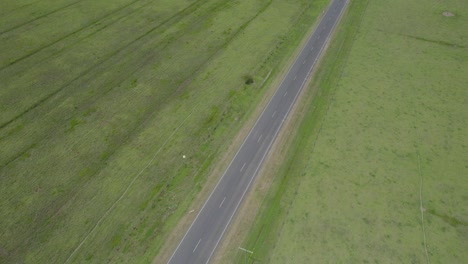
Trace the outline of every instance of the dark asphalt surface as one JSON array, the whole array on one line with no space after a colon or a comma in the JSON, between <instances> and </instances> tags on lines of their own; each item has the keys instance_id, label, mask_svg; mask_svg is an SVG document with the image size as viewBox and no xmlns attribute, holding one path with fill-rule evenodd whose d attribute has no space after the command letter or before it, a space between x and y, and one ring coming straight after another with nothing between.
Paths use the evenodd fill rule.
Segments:
<instances>
[{"instance_id":1,"label":"dark asphalt surface","mask_svg":"<svg viewBox=\"0 0 468 264\"><path fill-rule=\"evenodd\" d=\"M216 249L251 184L255 178L281 127L290 110L294 104L308 77L326 44L329 37L347 4L349 0L333 0L316 29L296 59L286 76L246 138L225 172L212 192L171 257L168 263L173 264L208 263Z\"/></svg>"}]
</instances>

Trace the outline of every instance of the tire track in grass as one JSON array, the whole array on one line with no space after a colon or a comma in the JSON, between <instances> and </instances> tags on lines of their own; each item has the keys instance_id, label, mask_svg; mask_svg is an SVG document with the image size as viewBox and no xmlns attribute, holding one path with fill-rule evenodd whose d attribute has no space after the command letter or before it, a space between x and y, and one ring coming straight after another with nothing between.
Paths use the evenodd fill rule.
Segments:
<instances>
[{"instance_id":1,"label":"tire track in grass","mask_svg":"<svg viewBox=\"0 0 468 264\"><path fill-rule=\"evenodd\" d=\"M138 68L137 68L133 70L135 71L134 72L138 70ZM36 228L32 228L34 230L38 230ZM149 57L148 59L150 59ZM51 136L50 134L49 136ZM143 62L143 64L144 64L144 63Z\"/></svg>"},{"instance_id":2,"label":"tire track in grass","mask_svg":"<svg viewBox=\"0 0 468 264\"><path fill-rule=\"evenodd\" d=\"M133 67L131 72L126 72L125 71L126 75L119 75L119 77L123 77L118 82L111 85L104 85L105 87L110 86L111 88L107 90L102 92L101 96L102 96L109 92L124 82L129 80L129 79L133 74L141 69L141 67L147 64L145 63L153 58L148 57L143 61L141 62L139 67ZM55 133L48 133L46 136L32 144L28 148L6 162L2 165L2 169L19 158L30 150L49 138L53 137ZM192 75L195 75L199 73L219 51L219 49L202 64ZM179 86L180 87L174 90L179 91L184 88L186 84L190 82L193 79L191 75L186 79L180 82L183 84ZM94 96L92 97L93 101L92 103L98 101L100 97ZM172 43L167 43L163 48L164 49ZM68 147L71 149L74 145ZM229 42L232 38L226 41ZM88 100L87 104L90 104ZM161 41L164 42L164 40Z\"/></svg>"},{"instance_id":3,"label":"tire track in grass","mask_svg":"<svg viewBox=\"0 0 468 264\"><path fill-rule=\"evenodd\" d=\"M69 262L71 259L87 240L92 233L97 229L100 224L111 212L128 192L135 182L148 167L152 164L156 157L178 131L195 111L199 106L201 102L194 106L191 112L163 143L158 149L144 168L139 171L129 184L124 191L118 198L111 206L96 223L93 227L83 239L80 243L73 251L70 255L65 262L65 264ZM200 68L200 71L210 61L231 42L236 37L254 20L268 8L271 4L273 0L270 0L251 18L247 21L243 23L235 33L211 56L209 58ZM174 174L171 178L166 180L166 182L172 182L175 176Z\"/></svg>"},{"instance_id":4,"label":"tire track in grass","mask_svg":"<svg viewBox=\"0 0 468 264\"><path fill-rule=\"evenodd\" d=\"M84 26L61 37L53 41L34 50L29 53L18 58L1 67L0 68L0 72L7 68L14 65L19 62L30 57L35 54L57 43L85 30L99 22L134 4L143 0L135 0L127 4L108 13L101 17L90 22ZM111 25L115 22L113 22L103 26L90 34L78 40L73 42L72 45L66 47L57 52L50 55L54 56L59 54L68 48L78 44L83 40L89 37L94 35L103 29ZM152 3L150 1L143 6L127 14L125 14L118 18L116 22L123 18L132 14ZM30 66L34 66L48 58L43 59Z\"/></svg>"},{"instance_id":5,"label":"tire track in grass","mask_svg":"<svg viewBox=\"0 0 468 264\"><path fill-rule=\"evenodd\" d=\"M36 0L24 1L4 0L0 2L0 31L8 30L8 28L13 27L30 20L40 15L55 9L62 7L67 4L68 4L74 0ZM3 2L7 2L7 5L3 4ZM14 4L10 3L14 1Z\"/></svg>"},{"instance_id":6,"label":"tire track in grass","mask_svg":"<svg viewBox=\"0 0 468 264\"><path fill-rule=\"evenodd\" d=\"M216 52L213 53L195 72L184 81L180 83L183 83L174 91L173 95L169 95L169 98L177 95L179 91L185 87L187 83L188 83L192 80L194 75L196 75L204 69L209 63L214 58L236 37L245 29L248 25L252 21L270 5L271 1L269 1L256 15L242 25L230 38L226 40L224 44L219 47ZM53 136L53 134L47 134L47 136L40 141L35 143L29 147L30 149L36 146L47 139ZM129 73L127 77L121 83L129 79L131 75L135 72L139 70L139 68L135 68L133 72ZM146 117L139 123L143 123L150 118L151 114ZM8 163L12 162L18 158L23 154L27 152L27 151L22 152L22 153ZM110 153L109 158L114 154L117 148ZM132 131L128 132L129 135L133 134L136 127ZM129 141L129 136L127 136L125 142ZM72 149L74 145L73 145L68 148ZM94 175L99 171L97 170L95 174ZM4 167L8 165L7 163ZM33 180L32 184L35 182Z\"/></svg>"},{"instance_id":7,"label":"tire track in grass","mask_svg":"<svg viewBox=\"0 0 468 264\"><path fill-rule=\"evenodd\" d=\"M124 73L118 76L122 78L119 81L111 85L103 85L103 87L111 87L103 92L102 90L101 96L92 96L92 102L87 101L87 104L90 105L99 100L103 96L112 90L116 87L129 80L133 74L140 70L146 63L148 61L152 59L152 57L148 57L144 59L146 60L141 61L139 67L132 67L132 71L126 71L124 76ZM3 164L1 165L0 170L4 168L10 164L35 147L49 138L53 137L56 134L52 133L47 133L43 138L37 141L32 144L25 150L8 160ZM212 55L204 62L202 64L192 75L197 75L214 56ZM181 82L182 84L175 90L179 91L184 88L186 84L190 82L193 78L190 76ZM173 42L169 42L161 49L164 49ZM161 40L162 44L166 40ZM73 145L68 148L70 149L75 145ZM220 50L218 49L215 54ZM115 79L111 80L115 82ZM58 131L59 129L53 129ZM63 125L61 124L56 127ZM181 37L182 35L178 36Z\"/></svg>"},{"instance_id":8,"label":"tire track in grass","mask_svg":"<svg viewBox=\"0 0 468 264\"><path fill-rule=\"evenodd\" d=\"M104 87L110 87L110 88L102 92L101 96L93 96L91 102L88 101L87 104L90 105L95 104L100 98L131 78L134 74L140 70L146 63L152 59L152 57L148 57L142 61L138 67L133 67L131 71L127 71L123 74L119 75L119 77L123 77L117 82L112 85L104 85ZM53 137L56 135L53 133L48 133L47 135L38 141L28 147L27 149L11 159L1 166L0 170L7 166L38 145L39 145L48 139ZM57 128L63 124L60 124L55 128L51 130L56 130L58 131L62 129ZM183 82L185 83L190 80L191 76ZM70 145L68 149L71 149L76 145ZM108 158L112 157L113 151L112 153ZM171 43L167 43L166 46L167 46ZM133 133L133 130L128 133ZM33 179L32 183L36 182ZM65 152L62 156L67 154ZM164 40L160 41L164 43ZM115 81L115 79L112 80ZM161 107L163 106L158 106Z\"/></svg>"},{"instance_id":9,"label":"tire track in grass","mask_svg":"<svg viewBox=\"0 0 468 264\"><path fill-rule=\"evenodd\" d=\"M37 60L33 63L28 63L26 66L29 68L33 68L43 62L49 60L53 57L57 58L59 54L64 53L68 49L78 45L82 42L95 35L101 31L109 27L114 25L115 23L125 21L131 15L139 11L143 8L152 3L151 1L128 13L124 14L117 18L114 22L110 22L93 32L72 42L70 45L64 47L58 51ZM58 43L63 40L73 35L85 30L87 28L81 28L45 46L40 48L32 53L31 53L19 59L14 63L22 61L38 53L53 45ZM24 66L14 70L14 72L8 73L4 71L11 69L12 65L8 65L0 69L0 74L4 70L2 75L7 76L11 79L16 79L14 78L18 76L24 74ZM142 0L137 0L113 12L108 14L101 18L94 21L85 27L91 27L96 23L103 20L108 17L137 2ZM0 140L4 139L1 136ZM4 127L0 126L0 129Z\"/></svg>"},{"instance_id":10,"label":"tire track in grass","mask_svg":"<svg viewBox=\"0 0 468 264\"><path fill-rule=\"evenodd\" d=\"M430 263L429 255L428 254L427 243L425 226L424 221L424 215L425 209L423 206L423 198L422 194L423 188L423 181L421 169L421 160L419 150L419 143L417 146L418 165L419 185L419 196L420 206L421 218L421 222L423 237L423 243L425 252L426 262L426 263Z\"/></svg>"},{"instance_id":11,"label":"tire track in grass","mask_svg":"<svg viewBox=\"0 0 468 264\"><path fill-rule=\"evenodd\" d=\"M240 26L231 36L225 41L226 42L219 47L208 59L193 75L194 76L195 76L204 69L206 64L207 66L210 61L211 61L218 55L219 55L220 51L224 51L224 50L244 29L254 20L270 6L273 0L269 0L266 5L261 8L257 14L247 21ZM187 85L194 79L192 77L187 80L183 82L181 86L177 89L178 91L182 89Z\"/></svg>"},{"instance_id":12,"label":"tire track in grass","mask_svg":"<svg viewBox=\"0 0 468 264\"><path fill-rule=\"evenodd\" d=\"M423 240L423 244L426 262L428 264L430 264L430 260L427 247L427 241L424 216L425 209L423 205L423 177L421 167L421 158L420 154L421 150L420 146L422 141L422 138L420 132L416 123L416 116L418 116L417 108L414 108L413 115L414 119L413 126L415 130L416 138L415 151L417 155L417 164L419 180L419 209L421 217L421 227ZM413 95L416 100L418 97L415 89L413 89ZM416 102L413 104L416 105Z\"/></svg>"},{"instance_id":13,"label":"tire track in grass","mask_svg":"<svg viewBox=\"0 0 468 264\"><path fill-rule=\"evenodd\" d=\"M137 12L141 9L145 7L153 2L149 2L135 10L129 13L125 14L118 18L116 20L114 23L109 23L88 35L79 39L71 44L48 56L43 56L44 58L37 60L33 64L29 63L26 66L29 68L36 66L42 62L51 59L52 56L55 56L55 59L57 59L59 54L63 53L68 49L73 47L88 39L90 37L95 35L108 27L112 26L116 23L126 21L129 16L130 15ZM15 72L6 73L4 70L2 75L7 76L11 79L15 79L16 76L24 74L24 66L14 70ZM56 43L51 43L54 44ZM6 68L8 67L3 67Z\"/></svg>"},{"instance_id":14,"label":"tire track in grass","mask_svg":"<svg viewBox=\"0 0 468 264\"><path fill-rule=\"evenodd\" d=\"M164 102L169 102L176 98L172 98L178 96L193 79L205 69L213 59L217 57L229 44L234 39L261 13L271 4L272 0L270 0L262 9L261 11L248 21L243 24L230 38L226 40L224 44L220 45L218 49L214 52L189 76L184 80L182 80L180 85L175 89L173 93L162 99L161 100L163 104L158 106L158 108L162 108L164 106ZM142 119L138 126L136 126L134 130L131 131L127 134L131 135L135 134L139 128L144 124L153 116L156 111L152 111L152 112ZM137 68L131 73L122 81L119 84L129 80L134 73L140 70L141 67ZM121 144L124 144L131 139L127 136L125 141ZM113 151L109 158L112 156L115 151ZM167 43L166 46L167 46L171 43ZM141 64L145 66L145 63ZM198 106L194 108L195 110ZM115 87L114 86L111 90Z\"/></svg>"},{"instance_id":15,"label":"tire track in grass","mask_svg":"<svg viewBox=\"0 0 468 264\"><path fill-rule=\"evenodd\" d=\"M238 32L237 32L236 35L240 33ZM244 27L245 27L245 26L244 25ZM219 50L218 51L219 53Z\"/></svg>"},{"instance_id":16,"label":"tire track in grass","mask_svg":"<svg viewBox=\"0 0 468 264\"><path fill-rule=\"evenodd\" d=\"M33 19L18 25L0 32L0 35L7 33L11 31L19 28L33 22L48 16L58 12L72 6L77 4L84 0L78 0L74 2L56 9L50 12L37 17Z\"/></svg>"},{"instance_id":17,"label":"tire track in grass","mask_svg":"<svg viewBox=\"0 0 468 264\"><path fill-rule=\"evenodd\" d=\"M0 16L11 12L14 12L23 8L25 8L29 6L33 5L41 1L42 0L37 0L30 3L26 4L25 4L21 6L16 7L10 10L2 10L5 12L1 12L0 15Z\"/></svg>"},{"instance_id":18,"label":"tire track in grass","mask_svg":"<svg viewBox=\"0 0 468 264\"><path fill-rule=\"evenodd\" d=\"M211 55L211 57L200 67L205 67L205 63L206 64L217 54L218 54L219 51L223 49L221 47L217 52L213 52L215 53L215 55ZM137 68L136 67L134 71L136 71L139 69ZM231 41L231 40L233 37L232 38L227 40L227 41ZM234 35L236 35L240 32L238 32ZM171 43L167 43L168 46ZM130 72L129 77L131 74ZM210 13L212 12L207 12ZM130 132L129 134L131 134ZM128 137L127 138L128 140Z\"/></svg>"},{"instance_id":19,"label":"tire track in grass","mask_svg":"<svg viewBox=\"0 0 468 264\"><path fill-rule=\"evenodd\" d=\"M72 258L76 253L83 245L94 231L106 217L115 207L126 194L130 189L134 183L141 175L154 161L157 156L160 152L185 123L188 119L195 111L198 106L197 104L190 113L178 126L156 151L153 155L149 161L136 175L129 184L124 191L118 198L111 206L101 217L96 223L93 227L72 252L65 261L64 264L69 263Z\"/></svg>"},{"instance_id":20,"label":"tire track in grass","mask_svg":"<svg viewBox=\"0 0 468 264\"><path fill-rule=\"evenodd\" d=\"M97 68L106 62L119 53L123 52L146 36L166 25L173 20L180 18L184 14L189 13L192 9L198 2L194 2L184 9L176 14L165 20L161 23L146 32L127 44L120 48L114 51L107 55L104 59L93 65L89 68L85 70L77 76L66 83L57 89L51 92L44 97L40 99L24 110L9 120L0 125L0 129L2 129L16 120L20 118L32 110L36 108L73 83L87 74L93 72ZM173 21L174 23L178 21Z\"/></svg>"}]
</instances>

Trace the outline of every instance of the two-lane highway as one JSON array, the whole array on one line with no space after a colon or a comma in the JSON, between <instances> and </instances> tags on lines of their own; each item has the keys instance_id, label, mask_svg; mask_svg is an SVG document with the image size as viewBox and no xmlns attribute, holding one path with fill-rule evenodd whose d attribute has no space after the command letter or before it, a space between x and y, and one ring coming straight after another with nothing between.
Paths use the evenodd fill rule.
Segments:
<instances>
[{"instance_id":1,"label":"two-lane highway","mask_svg":"<svg viewBox=\"0 0 468 264\"><path fill-rule=\"evenodd\" d=\"M314 66L326 44L331 33L346 7L349 0L333 0L316 29L294 62L281 84L252 128L230 164L205 203L171 257L168 263L175 264L200 263L208 263L216 249L244 197L269 151L285 119L288 115Z\"/></svg>"}]
</instances>

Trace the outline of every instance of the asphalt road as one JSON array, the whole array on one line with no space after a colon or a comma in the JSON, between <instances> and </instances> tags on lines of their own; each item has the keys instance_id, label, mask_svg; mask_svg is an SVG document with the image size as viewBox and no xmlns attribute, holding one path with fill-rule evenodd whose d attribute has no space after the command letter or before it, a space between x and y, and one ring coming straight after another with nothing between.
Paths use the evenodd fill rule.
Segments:
<instances>
[{"instance_id":1,"label":"asphalt road","mask_svg":"<svg viewBox=\"0 0 468 264\"><path fill-rule=\"evenodd\" d=\"M327 42L329 37L341 15L347 6L348 0L333 0L318 26L297 58L275 93L247 136L233 159L179 244L168 262L172 264L205 263L209 262L245 195L256 176L278 133L296 100L314 66Z\"/></svg>"}]
</instances>

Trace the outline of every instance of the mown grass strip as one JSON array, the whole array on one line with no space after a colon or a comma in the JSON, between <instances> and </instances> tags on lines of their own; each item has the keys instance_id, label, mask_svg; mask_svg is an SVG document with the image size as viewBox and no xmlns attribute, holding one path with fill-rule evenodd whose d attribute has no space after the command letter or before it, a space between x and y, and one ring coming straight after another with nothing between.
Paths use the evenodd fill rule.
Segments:
<instances>
[{"instance_id":1,"label":"mown grass strip","mask_svg":"<svg viewBox=\"0 0 468 264\"><path fill-rule=\"evenodd\" d=\"M248 255L248 262L269 262L270 254L275 248L277 237L283 226L285 218L297 192L297 188L301 178L304 176L303 171L307 163L303 158L308 153L313 151L317 139L320 133L322 123L333 100L334 91L338 82L354 40L367 5L368 1L352 1L340 23L320 65L313 78L309 90L316 89L304 118L296 132L292 135L294 139L289 147L285 158L271 187L256 219L243 245L254 253ZM244 253L238 253L235 262L244 263L246 257ZM308 145L310 148L303 147Z\"/></svg>"},{"instance_id":2,"label":"mown grass strip","mask_svg":"<svg viewBox=\"0 0 468 264\"><path fill-rule=\"evenodd\" d=\"M284 220L270 237L277 242L262 261L274 263L349 262L354 263L387 262L391 263L414 262L460 263L468 257L462 245L468 229L460 224L467 221L467 212L459 206L466 200L463 194L467 183L461 175L466 175L466 150L463 145L467 128L464 96L467 79L467 55L460 47L467 46L461 29L467 20L462 16L452 19L443 15L447 10L456 14L467 8L465 2L411 1L370 1L342 74L335 74L338 81L330 107L317 140L312 139L305 144L297 165L287 176L294 178L303 174L295 188L291 187L277 204L283 211L273 217L280 217ZM440 42L451 43L456 45L444 45Z\"/></svg>"}]
</instances>

